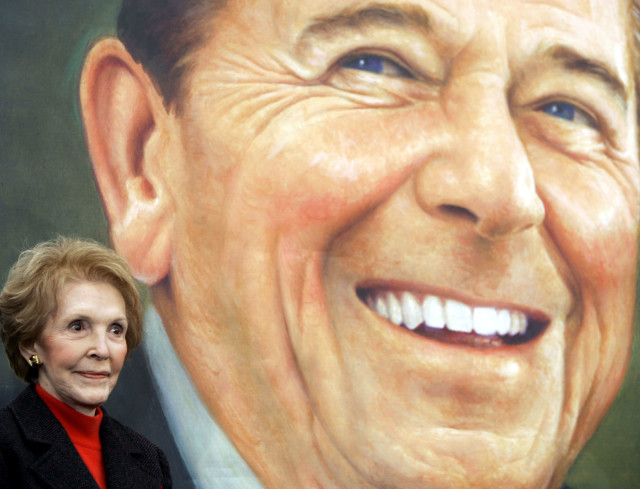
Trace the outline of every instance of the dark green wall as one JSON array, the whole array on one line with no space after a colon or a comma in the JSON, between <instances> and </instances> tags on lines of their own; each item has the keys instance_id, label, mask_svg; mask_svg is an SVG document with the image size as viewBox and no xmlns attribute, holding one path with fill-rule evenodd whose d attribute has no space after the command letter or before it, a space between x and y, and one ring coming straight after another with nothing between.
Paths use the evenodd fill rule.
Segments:
<instances>
[{"instance_id":1,"label":"dark green wall","mask_svg":"<svg viewBox=\"0 0 640 489\"><path fill-rule=\"evenodd\" d=\"M78 113L76 88L79 69L84 52L91 39L112 31L119 2L112 0L1 0L0 36L0 280L4 283L8 267L15 261L20 250L59 234L83 236L108 242L106 223L92 178L90 165L85 150ZM579 489L640 488L640 354L637 339L632 365L624 385L613 408L572 471L569 483ZM0 355L0 405L9 400L22 386L8 369L3 351Z\"/></svg>"}]
</instances>

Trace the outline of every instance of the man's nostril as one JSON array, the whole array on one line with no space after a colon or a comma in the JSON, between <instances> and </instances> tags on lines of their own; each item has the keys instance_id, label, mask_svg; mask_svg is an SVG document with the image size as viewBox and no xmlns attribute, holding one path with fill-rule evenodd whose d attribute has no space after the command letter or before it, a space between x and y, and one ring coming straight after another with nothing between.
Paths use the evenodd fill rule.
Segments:
<instances>
[{"instance_id":1,"label":"man's nostril","mask_svg":"<svg viewBox=\"0 0 640 489\"><path fill-rule=\"evenodd\" d=\"M478 217L473 213L467 209L463 207L454 205L445 204L440 206L440 210L445 214L451 217L458 217L468 219L475 223L478 221Z\"/></svg>"}]
</instances>

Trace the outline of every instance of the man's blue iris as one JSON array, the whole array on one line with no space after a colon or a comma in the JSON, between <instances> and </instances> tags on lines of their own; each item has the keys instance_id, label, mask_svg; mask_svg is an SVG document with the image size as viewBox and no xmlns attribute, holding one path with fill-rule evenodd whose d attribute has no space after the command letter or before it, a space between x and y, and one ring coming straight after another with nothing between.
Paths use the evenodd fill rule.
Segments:
<instances>
[{"instance_id":1,"label":"man's blue iris","mask_svg":"<svg viewBox=\"0 0 640 489\"><path fill-rule=\"evenodd\" d=\"M372 72L378 74L382 74L384 71L384 61L382 57L373 55L362 55L351 59L344 62L343 66L344 68L355 69Z\"/></svg>"},{"instance_id":2,"label":"man's blue iris","mask_svg":"<svg viewBox=\"0 0 640 489\"><path fill-rule=\"evenodd\" d=\"M573 121L575 117L576 107L570 103L564 102L554 102L548 104L543 107L544 112L555 117L561 118L569 121Z\"/></svg>"}]
</instances>

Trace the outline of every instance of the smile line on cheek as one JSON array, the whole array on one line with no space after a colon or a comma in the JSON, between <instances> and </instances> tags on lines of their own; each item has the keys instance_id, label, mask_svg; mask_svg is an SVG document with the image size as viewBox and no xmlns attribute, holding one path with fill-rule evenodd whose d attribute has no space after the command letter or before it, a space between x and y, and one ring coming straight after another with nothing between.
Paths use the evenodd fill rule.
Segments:
<instances>
[{"instance_id":1,"label":"smile line on cheek","mask_svg":"<svg viewBox=\"0 0 640 489\"><path fill-rule=\"evenodd\" d=\"M389 289L374 287L362 287L357 289L357 294L361 301L377 314L396 325L424 337L446 343L479 348L488 348L527 343L541 335L551 321L541 313L529 314L515 308L502 308L483 306L475 306L450 298L427 294L421 294L406 290Z\"/></svg>"}]
</instances>

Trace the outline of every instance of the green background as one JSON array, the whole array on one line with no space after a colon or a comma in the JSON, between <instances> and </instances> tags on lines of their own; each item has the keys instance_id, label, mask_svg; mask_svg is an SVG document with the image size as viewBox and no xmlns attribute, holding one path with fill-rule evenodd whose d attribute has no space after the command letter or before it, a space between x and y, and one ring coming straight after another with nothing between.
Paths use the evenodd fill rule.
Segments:
<instances>
[{"instance_id":1,"label":"green background","mask_svg":"<svg viewBox=\"0 0 640 489\"><path fill-rule=\"evenodd\" d=\"M8 270L22 249L59 234L90 237L106 243L108 239L107 226L93 178L83 139L77 100L77 80L83 56L92 39L113 32L119 2L112 0L1 0L0 55L0 278L3 284ZM572 470L568 483L578 489L640 488L640 352L636 335L633 360L624 385L613 407ZM0 406L9 401L23 386L9 370L6 357L0 352Z\"/></svg>"}]
</instances>

